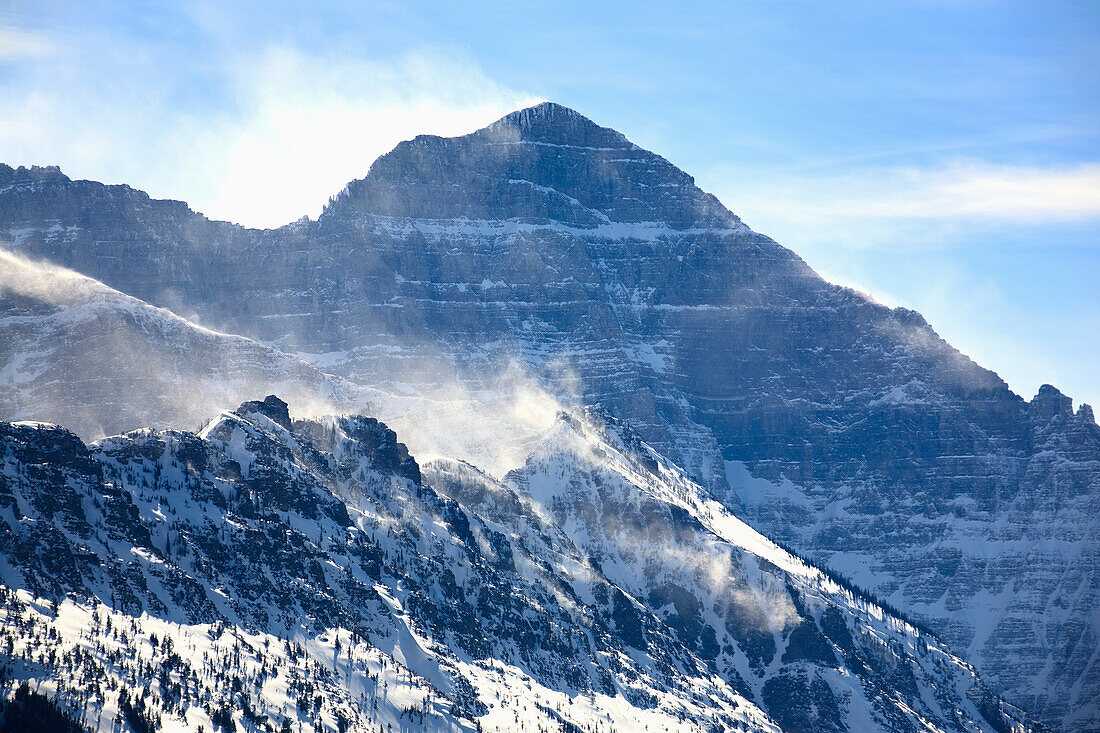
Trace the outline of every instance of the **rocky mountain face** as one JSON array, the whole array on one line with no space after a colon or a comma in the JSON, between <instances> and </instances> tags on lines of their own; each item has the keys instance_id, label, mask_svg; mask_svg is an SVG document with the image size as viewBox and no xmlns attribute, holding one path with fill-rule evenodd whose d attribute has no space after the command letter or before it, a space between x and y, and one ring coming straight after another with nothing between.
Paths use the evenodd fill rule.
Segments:
<instances>
[{"instance_id":1,"label":"rocky mountain face","mask_svg":"<svg viewBox=\"0 0 1100 733\"><path fill-rule=\"evenodd\" d=\"M418 137L395 148L333 200L319 219L264 232L206 220L177 202L154 201L129 187L70 180L55 169L0 168L0 237L12 250L70 267L128 295L295 355L353 383L392 393L456 379L469 390L491 390L502 364L518 364L553 396L573 405L599 405L677 463L717 501L759 529L923 620L1009 698L1059 729L1088 730L1100 726L1099 616L1100 431L1091 413L1047 386L1030 402L944 342L916 312L884 307L819 278L796 255L750 229L669 162L561 106L546 104L510 115L485 129L461 138Z\"/></svg>"},{"instance_id":2,"label":"rocky mountain face","mask_svg":"<svg viewBox=\"0 0 1100 733\"><path fill-rule=\"evenodd\" d=\"M287 404L272 395L220 415L199 433L141 430L87 445L64 428L40 423L0 423L0 566L5 664L13 681L31 679L87 728L247 730L643 730L928 730L1008 730L1027 721L995 697L967 664L932 637L866 601L751 530L637 438L609 424L563 414L525 466L499 482L466 463L444 460L421 467L387 426L367 416L292 421Z\"/></svg>"}]
</instances>

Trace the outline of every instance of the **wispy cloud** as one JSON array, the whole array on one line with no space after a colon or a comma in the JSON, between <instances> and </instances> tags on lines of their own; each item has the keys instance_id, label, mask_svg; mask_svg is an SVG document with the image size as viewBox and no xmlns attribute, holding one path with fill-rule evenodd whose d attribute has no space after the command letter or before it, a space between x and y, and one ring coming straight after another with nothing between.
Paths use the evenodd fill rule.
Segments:
<instances>
[{"instance_id":1,"label":"wispy cloud","mask_svg":"<svg viewBox=\"0 0 1100 733\"><path fill-rule=\"evenodd\" d=\"M210 213L248 223L268 225L283 223L294 213L316 215L325 201L351 179L364 176L371 162L402 140L424 133L456 136L479 128L514 108L535 101L530 97L501 87L470 64L438 51L417 51L391 63L307 56L289 47L269 48L261 57L236 64L233 83L240 93L242 116L229 121L219 133L228 146Z\"/></svg>"},{"instance_id":2,"label":"wispy cloud","mask_svg":"<svg viewBox=\"0 0 1100 733\"><path fill-rule=\"evenodd\" d=\"M856 177L847 175L834 190L841 194L834 203L855 216L921 218L974 217L1025 223L1074 220L1100 217L1100 162L1058 167L1043 167L962 162L935 169L909 169L874 171Z\"/></svg>"},{"instance_id":3,"label":"wispy cloud","mask_svg":"<svg viewBox=\"0 0 1100 733\"><path fill-rule=\"evenodd\" d=\"M43 56L52 52L53 46L44 36L27 30L14 27L0 23L0 61Z\"/></svg>"},{"instance_id":4,"label":"wispy cloud","mask_svg":"<svg viewBox=\"0 0 1100 733\"><path fill-rule=\"evenodd\" d=\"M1049 236L1054 227L1062 231L1087 232L1100 227L1100 163L1085 162L1056 166L1008 165L969 160L950 162L923 168L867 167L829 174L752 172L726 176L712 171L701 181L750 226L798 252L823 273L833 272L835 282L850 282L851 257L841 252L915 252L944 251L962 248L973 251L995 245L1027 243L1030 247L1056 246L1064 241ZM1074 235L1075 246L1097 246L1094 236ZM876 299L889 304L900 302L897 298L875 292Z\"/></svg>"},{"instance_id":5,"label":"wispy cloud","mask_svg":"<svg viewBox=\"0 0 1100 733\"><path fill-rule=\"evenodd\" d=\"M955 161L928 168L865 168L834 175L762 176L764 180L752 181L743 178L729 182L723 197L732 208L762 217L824 222L840 220L940 220L965 219L971 222L988 222L1030 224L1100 219L1100 163L1077 163L1061 166L1002 165L978 161Z\"/></svg>"},{"instance_id":6,"label":"wispy cloud","mask_svg":"<svg viewBox=\"0 0 1100 733\"><path fill-rule=\"evenodd\" d=\"M374 159L401 141L422 133L453 135L471 131L536 98L499 85L461 54L423 47L383 61L364 55L307 53L292 45L274 45L204 59L200 67L209 83L198 86L188 72L166 68L164 59L150 59L146 48L115 48L110 55L91 58L105 42L71 39L47 60L21 64L14 81L0 87L0 160L12 164L59 164L70 176L129 183L158 196L182 199L207 215L252 226L277 226L318 211L349 180L363 176Z\"/></svg>"}]
</instances>

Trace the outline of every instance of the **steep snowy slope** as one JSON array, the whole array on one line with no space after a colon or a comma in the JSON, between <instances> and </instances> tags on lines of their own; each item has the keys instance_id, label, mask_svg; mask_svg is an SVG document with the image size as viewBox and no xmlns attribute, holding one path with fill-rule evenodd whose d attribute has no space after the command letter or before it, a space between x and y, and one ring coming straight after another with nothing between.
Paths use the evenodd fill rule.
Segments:
<instances>
[{"instance_id":1,"label":"steep snowy slope","mask_svg":"<svg viewBox=\"0 0 1100 733\"><path fill-rule=\"evenodd\" d=\"M278 388L314 414L365 407L363 391L341 379L323 373L307 363L246 338L211 331L64 268L33 262L0 249L0 419L64 422L87 439L145 426L162 427L179 424L197 427L219 410L236 404L257 389Z\"/></svg>"},{"instance_id":2,"label":"steep snowy slope","mask_svg":"<svg viewBox=\"0 0 1100 733\"><path fill-rule=\"evenodd\" d=\"M751 525L857 580L896 606L916 612L1010 696L1054 725L1083 731L1100 726L1099 606L1100 432L1088 408L1073 412L1069 400L1048 387L1029 403L939 338L917 313L881 306L820 279L797 256L747 227L669 162L564 107L544 103L462 138L419 137L396 147L334 200L319 220L263 232L207 221L177 202L157 202L130 188L70 180L55 169L0 169L0 233L16 248L81 270L129 294L289 351L360 384L428 390L457 374L462 391L489 392L504 364L516 362L559 400L600 406L629 425Z\"/></svg>"},{"instance_id":3,"label":"steep snowy slope","mask_svg":"<svg viewBox=\"0 0 1100 733\"><path fill-rule=\"evenodd\" d=\"M648 632L631 630L635 602L656 615L715 672L762 706L784 730L909 730L972 725L964 719L983 709L990 719L979 725L1010 725L995 720L998 704L987 689L971 677L971 668L926 634L888 614L760 535L711 499L679 470L623 428L566 415L524 466L508 475L506 490L438 483L462 503L492 516L508 516L510 503L527 501L556 526L625 594L612 611L617 630L645 649ZM959 696L966 697L973 708L951 711Z\"/></svg>"},{"instance_id":4,"label":"steep snowy slope","mask_svg":"<svg viewBox=\"0 0 1100 733\"><path fill-rule=\"evenodd\" d=\"M645 445L565 417L527 464L502 484L466 464L440 460L425 474L385 425L363 416L291 422L286 404L271 396L217 417L201 433L138 431L87 446L62 428L39 424L0 423L0 573L3 577L5 654L15 680L30 679L98 730L151 721L165 727L330 730L476 730L626 729L733 730L999 730L1022 722L983 687L971 668L933 639L854 596L733 518Z\"/></svg>"}]
</instances>

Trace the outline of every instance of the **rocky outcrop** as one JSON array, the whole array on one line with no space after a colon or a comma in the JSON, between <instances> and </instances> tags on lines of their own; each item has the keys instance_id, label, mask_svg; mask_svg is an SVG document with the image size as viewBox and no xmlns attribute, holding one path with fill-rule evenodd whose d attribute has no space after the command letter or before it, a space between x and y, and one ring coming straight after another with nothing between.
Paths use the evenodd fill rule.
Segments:
<instances>
[{"instance_id":1,"label":"rocky outcrop","mask_svg":"<svg viewBox=\"0 0 1100 733\"><path fill-rule=\"evenodd\" d=\"M237 408L236 412L243 416L260 414L266 417L287 430L291 429L291 421L288 404L274 395L268 395L263 401L246 401Z\"/></svg>"}]
</instances>

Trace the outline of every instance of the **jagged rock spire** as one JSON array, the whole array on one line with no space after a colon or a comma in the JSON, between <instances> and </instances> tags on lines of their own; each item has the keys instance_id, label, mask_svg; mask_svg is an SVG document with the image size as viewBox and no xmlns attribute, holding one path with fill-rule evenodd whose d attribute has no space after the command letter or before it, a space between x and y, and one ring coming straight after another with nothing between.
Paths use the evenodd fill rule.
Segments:
<instances>
[{"instance_id":1,"label":"jagged rock spire","mask_svg":"<svg viewBox=\"0 0 1100 733\"><path fill-rule=\"evenodd\" d=\"M287 403L275 395L269 395L262 401L246 401L237 408L236 413L243 416L258 414L267 417L277 424L287 429L291 428L291 420Z\"/></svg>"}]
</instances>

